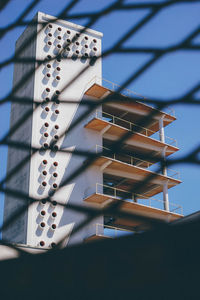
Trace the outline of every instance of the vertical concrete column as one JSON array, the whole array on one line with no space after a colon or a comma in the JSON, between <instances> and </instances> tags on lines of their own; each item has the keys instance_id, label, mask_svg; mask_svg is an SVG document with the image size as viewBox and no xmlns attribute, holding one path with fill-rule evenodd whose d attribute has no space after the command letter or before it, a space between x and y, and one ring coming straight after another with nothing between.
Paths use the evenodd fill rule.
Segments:
<instances>
[{"instance_id":1,"label":"vertical concrete column","mask_svg":"<svg viewBox=\"0 0 200 300\"><path fill-rule=\"evenodd\" d=\"M163 198L164 206L164 210L169 211L169 203L168 188L168 183L165 183L163 186Z\"/></svg>"},{"instance_id":2,"label":"vertical concrete column","mask_svg":"<svg viewBox=\"0 0 200 300\"><path fill-rule=\"evenodd\" d=\"M163 194L164 210L170 211L169 210L169 203L168 188L168 182L166 182L165 184L164 182L163 189ZM162 174L165 176L167 176L167 169L165 165L164 161L161 162L162 170ZM166 148L165 146L162 152L162 156L163 160L165 160L165 156Z\"/></svg>"},{"instance_id":3,"label":"vertical concrete column","mask_svg":"<svg viewBox=\"0 0 200 300\"><path fill-rule=\"evenodd\" d=\"M162 170L162 174L165 176L167 176L167 169L165 163L166 149L168 147L164 147L164 148L161 153L162 160L161 164Z\"/></svg>"},{"instance_id":4,"label":"vertical concrete column","mask_svg":"<svg viewBox=\"0 0 200 300\"><path fill-rule=\"evenodd\" d=\"M169 211L169 204L168 187L168 183L166 182L163 186L163 194L164 210ZM166 143L165 142L164 125L163 124L164 114L159 121L159 134L160 140L162 143ZM161 163L162 170L162 174L165 176L167 176L167 169L164 162L165 161L166 151L166 147L164 147L164 148L161 155L163 160Z\"/></svg>"},{"instance_id":5,"label":"vertical concrete column","mask_svg":"<svg viewBox=\"0 0 200 300\"><path fill-rule=\"evenodd\" d=\"M137 200L136 193L135 195L133 192L132 197L133 202L137 203L138 201Z\"/></svg>"},{"instance_id":6,"label":"vertical concrete column","mask_svg":"<svg viewBox=\"0 0 200 300\"><path fill-rule=\"evenodd\" d=\"M159 133L160 141L164 143L165 143L165 136L164 131L163 120L165 116L163 115L159 120Z\"/></svg>"}]
</instances>

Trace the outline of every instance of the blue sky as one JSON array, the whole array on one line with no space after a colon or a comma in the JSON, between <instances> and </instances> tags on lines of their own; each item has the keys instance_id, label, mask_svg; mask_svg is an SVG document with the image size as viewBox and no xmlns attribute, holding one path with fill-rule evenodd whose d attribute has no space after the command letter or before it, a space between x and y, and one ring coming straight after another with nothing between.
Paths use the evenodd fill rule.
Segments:
<instances>
[{"instance_id":1,"label":"blue sky","mask_svg":"<svg viewBox=\"0 0 200 300\"><path fill-rule=\"evenodd\" d=\"M174 51L163 56L127 87L149 98L156 98L163 101L181 97L200 82L200 51L183 49ZM175 46L181 42L200 25L200 3L189 1L181 4L175 4L163 9L149 22L123 43L123 48L142 47L163 49L167 47ZM166 128L166 135L177 139L180 150L173 158L177 158L187 154L195 147L199 146L199 117L200 111L198 105L186 105L180 104L173 107L178 120ZM103 51L107 50L114 44L129 30L150 13L150 8L146 9L115 11L106 15L93 24L93 29L103 32ZM199 167L194 165L181 164L171 167L180 171L183 183L169 191L169 200L183 206L183 211L185 215L195 212L200 208L198 191L200 176ZM121 53L115 53L106 57L103 61L103 77L118 84L122 84L153 57L152 53L134 53L129 54ZM16 20L20 14L32 1L26 0L12 0L0 14L0 27L3 28ZM6 34L0 41L1 56L0 63L14 55L15 42L24 29L24 26L19 26ZM30 21L38 10L56 17L70 1L60 1L42 0L30 11L25 20ZM69 15L88 13L93 13L103 9L116 1L105 0L82 0L70 10ZM0 70L0 95L1 99L9 93L12 87L13 65L9 65ZM8 131L9 127L10 102L0 106L0 138ZM0 146L0 180L5 176L6 168L7 150L6 146ZM124 4L151 3L157 4L165 1L156 0L146 1L124 0ZM88 18L72 20L69 16L66 20L83 25L87 24ZM3 195L0 193L0 219L2 218L3 204ZM190 42L196 45L200 45L200 34Z\"/></svg>"}]
</instances>

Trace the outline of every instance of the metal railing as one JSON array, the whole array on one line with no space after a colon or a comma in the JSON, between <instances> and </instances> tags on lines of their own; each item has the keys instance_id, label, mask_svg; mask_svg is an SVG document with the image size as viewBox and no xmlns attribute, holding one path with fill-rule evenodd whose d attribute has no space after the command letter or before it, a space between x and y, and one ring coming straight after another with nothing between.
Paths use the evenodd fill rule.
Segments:
<instances>
[{"instance_id":1,"label":"metal railing","mask_svg":"<svg viewBox=\"0 0 200 300\"><path fill-rule=\"evenodd\" d=\"M120 85L115 83L108 80L104 78L101 78L102 82L102 86L105 87L106 87L114 92L118 92L116 91L121 90L120 93L121 94L124 96L129 97L137 97L138 100L148 103L147 102L148 99L142 95L131 90L126 88L120 89L123 87ZM99 79L97 78L99 77L95 76L97 80Z\"/></svg>"},{"instance_id":2,"label":"metal railing","mask_svg":"<svg viewBox=\"0 0 200 300\"><path fill-rule=\"evenodd\" d=\"M148 169L151 165L151 163L137 158L133 156L126 154L119 154L111 152L112 151L108 148L100 145L96 145L96 153L99 153L104 151L105 149L106 151L105 155L103 152L104 157L105 156L128 164L135 166L140 166L140 165L145 163L147 166Z\"/></svg>"},{"instance_id":3,"label":"metal railing","mask_svg":"<svg viewBox=\"0 0 200 300\"><path fill-rule=\"evenodd\" d=\"M172 178L180 180L180 172L178 171L167 167L166 169L167 171L167 176Z\"/></svg>"},{"instance_id":4,"label":"metal railing","mask_svg":"<svg viewBox=\"0 0 200 300\"><path fill-rule=\"evenodd\" d=\"M158 140L160 139L160 135L159 132L156 132L144 127L138 125L134 123L118 117L110 114L106 112L104 112L100 110L96 110L96 118L102 119L103 120L109 122L127 129L133 132L139 133L144 135L148 137L150 136L155 139ZM176 139L166 136L165 137L166 143L170 145L175 145L173 146L177 147L177 143Z\"/></svg>"},{"instance_id":5,"label":"metal railing","mask_svg":"<svg viewBox=\"0 0 200 300\"><path fill-rule=\"evenodd\" d=\"M123 199L124 201L137 203L137 204L155 208L157 209L164 210L164 201L159 199L146 197L145 195L137 194L128 191L104 184L96 183L95 190L96 194L100 194L108 196L111 196L112 198L119 199L119 200ZM182 206L176 204L171 202L169 202L169 211L175 213L183 215L183 211Z\"/></svg>"},{"instance_id":6,"label":"metal railing","mask_svg":"<svg viewBox=\"0 0 200 300\"><path fill-rule=\"evenodd\" d=\"M142 160L133 156L126 154L120 154L114 153L108 148L100 145L96 145L96 153L99 153L104 151L105 149L106 153L104 154L105 153L101 154L109 158L126 163L134 166L139 167L144 169L149 168L153 165L154 167L159 164L159 162L153 163L147 162L149 161ZM169 177L180 180L180 172L169 168L166 168L167 174L166 176ZM145 168L144 166L145 164ZM151 169L150 171L152 171Z\"/></svg>"},{"instance_id":7,"label":"metal railing","mask_svg":"<svg viewBox=\"0 0 200 300\"><path fill-rule=\"evenodd\" d=\"M111 238L115 238L118 237L124 233L133 233L133 231L128 230L116 227L111 226L98 223L94 224L93 223L92 227L95 227L95 235L100 236ZM107 229L106 231L105 233L105 229Z\"/></svg>"},{"instance_id":8,"label":"metal railing","mask_svg":"<svg viewBox=\"0 0 200 300\"><path fill-rule=\"evenodd\" d=\"M95 83L100 85L114 92L118 92L120 89L120 94L126 97L135 98L137 98L136 101L142 102L147 105L153 108L154 108L153 106L148 103L148 98L147 98L144 96L131 90L126 88L122 88L122 86L118 84L108 80L107 79L96 76L94 76L88 83L85 88L85 92L86 91ZM175 117L175 112L173 108L169 107L165 107L164 110L168 114L174 117Z\"/></svg>"}]
</instances>

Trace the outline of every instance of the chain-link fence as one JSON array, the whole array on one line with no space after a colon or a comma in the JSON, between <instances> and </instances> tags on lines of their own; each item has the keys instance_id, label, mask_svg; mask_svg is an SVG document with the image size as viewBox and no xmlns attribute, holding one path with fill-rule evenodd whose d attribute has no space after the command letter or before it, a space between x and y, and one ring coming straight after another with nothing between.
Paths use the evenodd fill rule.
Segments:
<instances>
[{"instance_id":1,"label":"chain-link fence","mask_svg":"<svg viewBox=\"0 0 200 300\"><path fill-rule=\"evenodd\" d=\"M154 156L135 152L135 157L131 158L128 151L121 146L137 133L142 133L147 136L154 134L147 129L152 119L157 114L157 110L163 110L172 105L182 105L198 107L199 101L195 96L200 87L199 83L195 83L194 87L182 96L174 99L148 99L132 92L127 88L165 56L178 51L199 51L200 46L192 44L192 40L200 34L199 26L187 35L187 37L171 46L161 47L124 47L128 39L135 36L141 29L149 24L160 12L168 10L174 5L181 5L186 3L192 5L200 1L144 1L140 2L119 0L108 3L103 9L93 12L75 13L70 11L78 4L78 1L68 1L65 8L55 18L75 21L88 19L84 28L92 28L102 17L111 15L115 12L137 11L147 9L148 13L124 33L122 37L105 50L97 60L101 58L105 59L116 54L127 55L133 53L142 54L150 54L150 59L133 73L120 85L112 84L112 94L105 97L97 102L85 101L79 103L87 107L87 111L76 120L67 131L63 132L59 139L73 131L82 121L88 115L98 110L101 105L113 102L134 103L141 100L157 109L150 112L148 116L143 117L135 124L125 121L106 112L100 117L111 118L111 123L118 124L123 121L123 125L131 128L109 146L109 150L103 147L87 152L77 149L72 151L59 149L60 152L71 153L76 156L83 156L87 158L86 162L80 166L61 183L60 188L69 183L75 178L81 175L102 156L117 157L124 155L131 160L131 164L136 161L142 163L154 161ZM138 284L135 289L131 288L137 280L137 276L134 277L134 281L129 282L128 278L133 278L130 269L126 268L129 264L128 258L131 259L130 251L128 251L127 259L123 258L125 253L125 247L132 249L138 242L137 237L129 238L124 237L116 241L109 241L101 246L89 244L77 246L70 250L59 250L63 240L60 240L54 249L50 249L46 255L44 265L42 256L34 257L21 248L5 239L1 240L1 244L16 249L21 255L20 266L16 260L12 266L17 269L17 277L12 278L12 282L16 281L14 292L16 293L24 291L23 297L30 297L30 290L34 288L28 275L27 283L24 273L29 273L27 266L36 263L38 269L33 272L32 266L32 280L45 299L46 295L51 298L49 291L53 288L52 294L56 299L60 299L63 291L67 298L67 290L62 281L62 276L68 278L68 284L70 299L76 299L81 296L77 290L80 284L82 296L97 299L104 296L117 297L116 291L125 293L125 277L127 284L127 298L129 292L135 292L138 299L138 294L142 289ZM97 208L70 203L65 205L57 201L58 205L64 206L66 210L79 212L87 216L85 220L73 229L71 236L90 224L96 217L104 215L126 218L130 220L135 219L142 221L148 219L152 229L160 231L157 235L153 232L144 234L144 240L152 238L152 242L143 241L141 237L138 243L144 243L140 254L134 248L133 252L137 255L139 260L144 259L151 270L142 282L140 277L140 282L144 287L148 287L153 295L152 285L155 289L155 284L150 277L152 273L157 275L156 279L159 286L158 269L154 270L155 265L163 270L167 266L166 261L157 260L155 255L148 257L147 252L154 251L158 254L165 252L168 246L163 240L162 234L174 241L176 234L180 234L184 248L182 229L173 229L172 225L169 229L167 223L149 217L127 212L123 212L120 208L127 197L127 193L120 193L120 201L116 201L103 208ZM17 86L5 96L0 99L1 106L7 103L18 103L26 108L26 114L1 138L0 145L27 151L26 158L15 166L0 182L0 192L19 198L25 204L17 210L2 224L1 231L5 230L15 223L27 208L39 200L21 191L14 189L6 183L41 149L36 147L32 147L30 156L30 145L24 142L15 141L11 138L33 112L29 107L30 103L29 98L16 97L17 92L33 74L34 67L25 78L21 78ZM147 184L157 176L156 173L161 172L164 165L168 167L182 163L193 165L199 165L199 153L200 149L197 142L196 148L191 148L187 154L178 158L159 159L161 163L154 173L149 174L144 181L137 183L133 189L128 190L129 194L140 194L141 187ZM79 282L74 283L76 272L86 276L83 271L86 266L77 258L82 248L87 261L91 258L86 254L96 250L97 257L103 265L99 273L102 277L88 275L89 283L84 279L85 287L81 283L81 276L77 276ZM10 32L15 30L19 26L27 25L26 18L42 1L32 1L22 10L20 15L15 21L0 29L0 38L6 40ZM14 63L32 63L32 58L21 58L19 49L14 56L0 62L0 68L2 72L10 65ZM113 268L118 273L116 265L108 251L112 253L116 247L120 247L122 257L118 251L117 256L120 262L118 276L112 280L105 271L113 275ZM54 269L58 275L59 270L56 266L57 262L62 270L55 282L46 275ZM63 88L61 94L91 66L89 65ZM1 1L0 6L1 15L3 14L10 1ZM66 269L73 273L71 279L62 268L63 260L67 264ZM162 248L159 253L155 237L161 240ZM111 281L103 285L100 296L96 294L101 284L107 280ZM66 98L62 103L68 105L74 101ZM44 201L51 202L54 193L48 197L45 197ZM35 103L35 111L41 103L39 98ZM107 187L111 190L119 193L120 189L113 187ZM96 262L92 256L94 266L100 269L100 264ZM33 61L40 67L44 60ZM24 47L29 44L33 37L29 37ZM168 279L163 277L160 286L164 287L164 281ZM122 282L123 289L115 288ZM192 229L184 225L187 233ZM134 261L133 269L139 270ZM12 260L7 269L11 271ZM193 233L200 224L196 222L196 226ZM69 261L68 256L72 259L78 262ZM40 261L43 269L38 268ZM141 273L146 271L143 265ZM168 271L173 271L174 264ZM181 265L186 258L182 257ZM50 286L45 278L49 278ZM53 150L53 144L48 149ZM102 252L105 259L103 263ZM175 294L177 297L177 286ZM194 248L190 247L190 252ZM55 259L58 254L59 259ZM107 290L108 294L104 295Z\"/></svg>"}]
</instances>

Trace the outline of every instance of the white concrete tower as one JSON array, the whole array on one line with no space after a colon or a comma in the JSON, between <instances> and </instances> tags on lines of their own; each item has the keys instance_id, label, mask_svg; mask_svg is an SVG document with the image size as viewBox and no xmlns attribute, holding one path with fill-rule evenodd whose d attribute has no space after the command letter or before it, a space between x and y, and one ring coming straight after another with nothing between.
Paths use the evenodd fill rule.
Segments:
<instances>
[{"instance_id":1,"label":"white concrete tower","mask_svg":"<svg viewBox=\"0 0 200 300\"><path fill-rule=\"evenodd\" d=\"M57 200L65 204L69 203L85 205L83 201L89 191L97 182L102 183L102 173L96 165L85 171L84 176L76 177L69 183L59 187L75 170L83 165L86 157L61 152L58 150L86 150L95 151L96 144L102 145L102 135L83 127L91 119L92 113L71 130L68 131L71 125L88 110L88 106L77 103L82 100L85 91L89 86L95 76L101 78L102 67L101 59L95 60L101 53L101 43L102 33L89 29L85 29L81 26L38 12L33 23L28 26L16 43L16 56L23 59L32 58L32 62L21 62L15 63L13 93L15 97L27 98L28 105L23 102L19 103L13 101L11 112L11 128L16 128L10 138L13 141L22 142L30 146L30 151L9 147L7 175L15 168L17 169L7 182L7 186L26 194L37 199L42 199L53 193L52 204L39 201L26 208L24 213L3 232L3 238L10 241L29 245L35 247L50 247L59 241L64 236L71 233L74 228L88 216L64 208L56 204ZM16 196L6 195L4 213L4 221L27 203ZM87 228L81 231L65 240L64 245L75 242L81 242L91 234L91 225ZM53 151L46 150L50 144L55 146ZM35 62L35 60L50 60L40 64ZM41 148L40 152L31 150L32 147ZM103 218L99 217L98 222L103 224ZM48 23L44 28L42 23ZM23 120L19 127L16 125ZM37 100L42 104L36 104Z\"/></svg>"}]
</instances>

